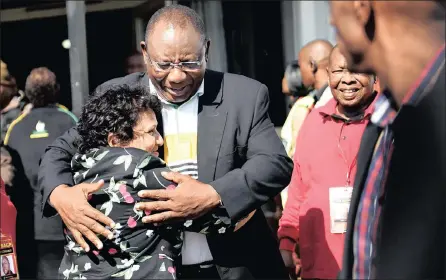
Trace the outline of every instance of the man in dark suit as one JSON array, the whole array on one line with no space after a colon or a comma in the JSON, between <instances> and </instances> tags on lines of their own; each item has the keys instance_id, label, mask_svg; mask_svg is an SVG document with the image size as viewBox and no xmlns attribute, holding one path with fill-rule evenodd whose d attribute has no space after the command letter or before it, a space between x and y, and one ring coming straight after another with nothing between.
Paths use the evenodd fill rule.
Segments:
<instances>
[{"instance_id":1,"label":"man in dark suit","mask_svg":"<svg viewBox=\"0 0 446 280\"><path fill-rule=\"evenodd\" d=\"M217 207L224 207L234 224L248 215L249 219L238 231L219 237L207 238L200 234L185 233L181 264L177 269L179 279L256 279L265 278L284 279L288 278L274 235L269 229L262 211L255 211L270 198L274 197L289 183L292 170L292 162L287 156L267 114L269 102L267 89L263 84L242 76L205 70L210 43L205 35L203 22L193 10L179 5L170 5L156 12L148 23L145 42L141 43L148 73L137 73L107 82L99 87L106 87L113 84L145 85L160 98L163 104L162 116L157 116L165 142L164 149L159 154L176 173L169 173L164 176L178 183L178 188L173 191L144 191L139 196L156 200L151 202L139 203L138 207L147 213L153 211L159 212L143 218L143 222L156 223L197 218ZM89 205L85 197L88 193L100 188L101 184L84 184L73 186L72 175L69 170L69 162L76 149L74 142L78 136L75 130L71 130L50 146L41 164L40 179L43 195L44 214L49 215L56 210L82 247L90 249L82 235L100 249L102 245L94 233L110 236L111 232L103 227L100 223L113 227L113 221Z\"/></svg>"},{"instance_id":2,"label":"man in dark suit","mask_svg":"<svg viewBox=\"0 0 446 280\"><path fill-rule=\"evenodd\" d=\"M332 1L331 6L331 22L336 27L339 47L348 59L350 67L356 71L370 71L376 73L388 91L376 101L375 111L364 134L358 156L358 168L349 213L343 261L343 267L340 278L369 279L410 279L445 279L445 252L445 202L446 178L445 53L445 2L435 1Z\"/></svg>"}]
</instances>

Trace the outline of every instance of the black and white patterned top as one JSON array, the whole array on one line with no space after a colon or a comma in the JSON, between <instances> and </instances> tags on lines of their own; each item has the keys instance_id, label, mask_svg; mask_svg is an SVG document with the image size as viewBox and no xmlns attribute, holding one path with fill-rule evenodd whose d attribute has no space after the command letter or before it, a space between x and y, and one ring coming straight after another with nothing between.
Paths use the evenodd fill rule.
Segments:
<instances>
[{"instance_id":1,"label":"black and white patterned top","mask_svg":"<svg viewBox=\"0 0 446 280\"><path fill-rule=\"evenodd\" d=\"M137 196L138 191L148 189L175 189L175 184L161 177L161 171L170 171L162 160L142 150L133 148L114 148L108 147L93 150L86 154L76 154L73 158L71 164L75 183L93 183L102 179L106 182L103 187L89 197L89 203L109 217L117 224L113 231L115 237L111 240L100 237L104 246L102 250L92 250L87 253L76 243L70 232L64 230L67 243L64 256L59 271L59 278L64 279L101 279L105 278L128 279L176 279L176 273L175 264L181 252L183 230L198 232L205 234L224 234L234 230L230 220L224 208L220 208L200 218L179 223L159 226L141 223L142 217L150 214L134 209L136 203L142 201L148 201ZM96 248L91 243L90 248Z\"/></svg>"}]
</instances>

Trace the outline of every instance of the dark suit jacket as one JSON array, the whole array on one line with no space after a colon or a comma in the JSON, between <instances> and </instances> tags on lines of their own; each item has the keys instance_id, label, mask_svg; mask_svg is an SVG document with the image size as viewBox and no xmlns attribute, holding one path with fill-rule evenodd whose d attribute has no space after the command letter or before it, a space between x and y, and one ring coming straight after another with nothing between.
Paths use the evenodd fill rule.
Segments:
<instances>
[{"instance_id":1,"label":"dark suit jacket","mask_svg":"<svg viewBox=\"0 0 446 280\"><path fill-rule=\"evenodd\" d=\"M377 241L375 248L377 256L375 260L377 279L445 279L446 274L445 251L445 245L446 234L445 230L446 170L446 132L445 73L444 69L440 73L439 78L430 92L415 106L403 106L393 125L394 135L394 150L391 161L384 200L379 201L382 205L382 209ZM363 136L358 158L358 166L349 214L343 260L343 267L340 275L341 279L351 279L354 259L353 252L353 229L359 203L374 147L381 130L372 124L369 124Z\"/></svg>"},{"instance_id":2,"label":"dark suit jacket","mask_svg":"<svg viewBox=\"0 0 446 280\"><path fill-rule=\"evenodd\" d=\"M286 154L267 113L269 104L268 90L264 85L256 81L242 76L211 71L206 71L204 93L199 99L198 132L198 160L199 180L212 185L220 195L231 220L236 222L265 203L268 199L277 195L290 181L292 170L292 162ZM226 237L207 237L210 249L222 279L231 279L288 278L274 235L270 231L261 210L256 213L245 226L238 231ZM49 148L41 163L40 178L45 212L51 209L47 202L48 196L56 186L61 184L74 185L69 163L76 149L73 143L78 134L73 128L53 143ZM99 87L104 87L112 84L149 85L148 77L142 73L135 73L122 78L112 80ZM158 115L159 129L162 133L162 118Z\"/></svg>"}]
</instances>

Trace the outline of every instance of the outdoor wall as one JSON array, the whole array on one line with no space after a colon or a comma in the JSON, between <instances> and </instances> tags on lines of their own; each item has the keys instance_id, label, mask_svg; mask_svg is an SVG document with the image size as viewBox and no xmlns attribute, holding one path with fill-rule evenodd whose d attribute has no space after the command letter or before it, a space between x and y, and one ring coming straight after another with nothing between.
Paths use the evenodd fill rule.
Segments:
<instances>
[{"instance_id":1,"label":"outdoor wall","mask_svg":"<svg viewBox=\"0 0 446 280\"><path fill-rule=\"evenodd\" d=\"M283 36L284 58L285 63L287 63L294 59L296 59L300 48L309 42L316 39L326 39L335 45L335 33L334 28L329 25L329 5L328 1L282 1L282 10L283 18L282 22L283 28Z\"/></svg>"}]
</instances>

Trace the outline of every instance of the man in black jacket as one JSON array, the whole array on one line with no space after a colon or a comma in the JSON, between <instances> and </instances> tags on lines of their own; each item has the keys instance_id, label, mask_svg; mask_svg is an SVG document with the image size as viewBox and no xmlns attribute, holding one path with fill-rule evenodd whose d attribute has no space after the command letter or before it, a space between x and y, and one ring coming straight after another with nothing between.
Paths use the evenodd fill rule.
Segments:
<instances>
[{"instance_id":1,"label":"man in black jacket","mask_svg":"<svg viewBox=\"0 0 446 280\"><path fill-rule=\"evenodd\" d=\"M20 266L20 274L25 278L52 279L57 278L58 269L64 253L64 239L61 219L57 216L43 219L40 205L42 198L38 184L39 162L47 146L57 138L75 125L77 120L71 112L56 103L58 98L59 90L55 74L44 66L32 70L26 81L25 94L32 105L31 111L22 115L12 122L5 136L5 144L17 153L17 156L24 168L24 172L15 175L27 178L28 183L12 186L15 190L16 201L21 202L16 206L19 214L17 231L18 235L23 236L18 251ZM31 201L24 200L29 192ZM34 257L32 246L36 249ZM29 244L24 249L23 243Z\"/></svg>"},{"instance_id":2,"label":"man in black jacket","mask_svg":"<svg viewBox=\"0 0 446 280\"><path fill-rule=\"evenodd\" d=\"M363 137L358 157L358 166L349 213L341 278L368 279L412 278L423 279L445 279L445 252L445 199L446 169L445 62L445 2L435 1L332 1L331 6L331 22L336 27L339 47L349 61L350 67L357 71L371 71L377 74L387 91L377 100L375 110Z\"/></svg>"},{"instance_id":3,"label":"man in black jacket","mask_svg":"<svg viewBox=\"0 0 446 280\"><path fill-rule=\"evenodd\" d=\"M288 278L273 234L269 229L262 211L255 211L270 198L278 194L289 182L292 170L292 162L287 156L267 113L269 100L267 88L261 83L245 77L205 70L210 44L205 35L203 22L193 10L179 5L170 5L156 12L148 23L145 42L141 43L148 73L136 73L110 81L99 87L105 87L114 84L145 85L160 98L163 104L162 116L157 116L165 144L160 154L172 170L180 172L164 175L180 185L173 191L145 191L139 196L156 200L139 204L140 209L159 213L144 217L143 222L154 223L197 218L216 207L224 207L234 224L247 216L252 217L238 231L221 237L207 238L202 235L186 232L182 254L182 264L177 268L179 279L204 278L231 279ZM41 164L40 181L43 193L44 214L49 215L56 210L81 246L89 250L89 245L82 239L83 235L100 249L102 245L93 232L108 236L112 233L98 223L113 226L113 221L88 205L86 194L100 188L101 184L82 184L74 186L68 163L76 150L74 142L78 136L76 130L71 130L50 146Z\"/></svg>"}]
</instances>

